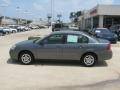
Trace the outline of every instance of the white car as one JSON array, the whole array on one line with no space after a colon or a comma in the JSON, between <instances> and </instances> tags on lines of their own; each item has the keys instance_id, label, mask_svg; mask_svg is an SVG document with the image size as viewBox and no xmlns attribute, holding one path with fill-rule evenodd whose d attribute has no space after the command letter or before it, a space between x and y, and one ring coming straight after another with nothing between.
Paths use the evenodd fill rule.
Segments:
<instances>
[{"instance_id":1,"label":"white car","mask_svg":"<svg viewBox=\"0 0 120 90\"><path fill-rule=\"evenodd\" d=\"M25 26L19 26L17 29L19 32L24 31L25 31Z\"/></svg>"},{"instance_id":2,"label":"white car","mask_svg":"<svg viewBox=\"0 0 120 90\"><path fill-rule=\"evenodd\" d=\"M7 34L10 33L16 33L17 31L17 29L13 29L8 27L3 28L4 32L5 30Z\"/></svg>"},{"instance_id":3,"label":"white car","mask_svg":"<svg viewBox=\"0 0 120 90\"><path fill-rule=\"evenodd\" d=\"M29 31L30 29L30 28L26 26L25 29L25 31Z\"/></svg>"}]
</instances>

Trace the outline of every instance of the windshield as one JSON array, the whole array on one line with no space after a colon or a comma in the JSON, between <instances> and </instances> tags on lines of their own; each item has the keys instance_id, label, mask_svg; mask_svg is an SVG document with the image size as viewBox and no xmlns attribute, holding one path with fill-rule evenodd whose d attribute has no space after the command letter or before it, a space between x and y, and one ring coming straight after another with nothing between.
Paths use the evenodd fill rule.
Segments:
<instances>
[{"instance_id":1,"label":"windshield","mask_svg":"<svg viewBox=\"0 0 120 90\"><path fill-rule=\"evenodd\" d=\"M40 43L41 40L48 36L49 35L38 38L40 39L35 39L34 42L36 43Z\"/></svg>"}]
</instances>

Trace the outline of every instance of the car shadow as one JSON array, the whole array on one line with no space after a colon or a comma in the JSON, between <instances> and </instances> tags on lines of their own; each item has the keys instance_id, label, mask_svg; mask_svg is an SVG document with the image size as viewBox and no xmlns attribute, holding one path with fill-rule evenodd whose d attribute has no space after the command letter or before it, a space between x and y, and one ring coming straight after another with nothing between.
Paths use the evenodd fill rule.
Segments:
<instances>
[{"instance_id":1,"label":"car shadow","mask_svg":"<svg viewBox=\"0 0 120 90\"><path fill-rule=\"evenodd\" d=\"M73 67L77 66L80 67L85 67L79 62L81 61L75 60L36 60L33 64L33 65L38 66L75 66ZM102 61L98 63L93 67L106 67L109 65L104 61ZM9 64L13 64L22 65L20 62L12 60L13 59L8 59L7 63Z\"/></svg>"},{"instance_id":2,"label":"car shadow","mask_svg":"<svg viewBox=\"0 0 120 90\"><path fill-rule=\"evenodd\" d=\"M7 64L12 64L21 65L20 62L13 60L9 58L7 61Z\"/></svg>"}]
</instances>

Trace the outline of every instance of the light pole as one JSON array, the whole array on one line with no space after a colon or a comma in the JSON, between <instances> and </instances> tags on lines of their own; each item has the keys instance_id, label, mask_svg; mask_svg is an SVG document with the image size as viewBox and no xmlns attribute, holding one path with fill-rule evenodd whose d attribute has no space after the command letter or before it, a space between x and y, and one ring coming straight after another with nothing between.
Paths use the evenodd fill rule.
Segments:
<instances>
[{"instance_id":1,"label":"light pole","mask_svg":"<svg viewBox=\"0 0 120 90\"><path fill-rule=\"evenodd\" d=\"M25 15L26 17L29 12L26 10L23 12ZM25 20L25 24L27 27L27 18L25 17L24 16Z\"/></svg>"},{"instance_id":2,"label":"light pole","mask_svg":"<svg viewBox=\"0 0 120 90\"><path fill-rule=\"evenodd\" d=\"M25 14L25 16L31 15L33 14L28 11L26 9L23 13ZM26 17L24 17L26 20L26 24L27 26L27 22L28 22Z\"/></svg>"},{"instance_id":3,"label":"light pole","mask_svg":"<svg viewBox=\"0 0 120 90\"><path fill-rule=\"evenodd\" d=\"M47 15L48 21L48 28L50 26L52 22L51 19L52 18L51 14L49 14Z\"/></svg>"},{"instance_id":4,"label":"light pole","mask_svg":"<svg viewBox=\"0 0 120 90\"><path fill-rule=\"evenodd\" d=\"M20 25L20 20L21 22L20 16L19 18L21 9L18 5L18 7L16 7L16 10L18 14L18 18L17 25Z\"/></svg>"},{"instance_id":5,"label":"light pole","mask_svg":"<svg viewBox=\"0 0 120 90\"><path fill-rule=\"evenodd\" d=\"M52 25L52 24L54 21L54 0L51 0L51 19L52 17L51 23L51 27Z\"/></svg>"},{"instance_id":6,"label":"light pole","mask_svg":"<svg viewBox=\"0 0 120 90\"><path fill-rule=\"evenodd\" d=\"M62 14L58 14L57 17L58 17L58 21L61 22L61 20Z\"/></svg>"}]
</instances>

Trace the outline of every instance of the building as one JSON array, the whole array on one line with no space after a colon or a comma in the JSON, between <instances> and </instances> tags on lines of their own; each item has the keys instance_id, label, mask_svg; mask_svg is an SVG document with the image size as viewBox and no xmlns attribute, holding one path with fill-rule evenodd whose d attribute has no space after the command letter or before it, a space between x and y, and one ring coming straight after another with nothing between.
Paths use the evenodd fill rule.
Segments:
<instances>
[{"instance_id":1,"label":"building","mask_svg":"<svg viewBox=\"0 0 120 90\"><path fill-rule=\"evenodd\" d=\"M0 16L0 26L9 25L17 25L15 24L20 25L24 25L29 24L33 21L31 20L24 19L18 18L14 18L6 16Z\"/></svg>"},{"instance_id":2,"label":"building","mask_svg":"<svg viewBox=\"0 0 120 90\"><path fill-rule=\"evenodd\" d=\"M36 25L40 26L43 25L43 26L48 24L48 21L46 20L34 20L29 24L32 25Z\"/></svg>"},{"instance_id":3,"label":"building","mask_svg":"<svg viewBox=\"0 0 120 90\"><path fill-rule=\"evenodd\" d=\"M97 5L97 6L87 11L83 11L83 12L79 18L80 29L81 28L83 29L88 28L92 28L90 29L99 27L101 28L106 27L104 28L109 28L111 25L120 24L120 5Z\"/></svg>"}]
</instances>

